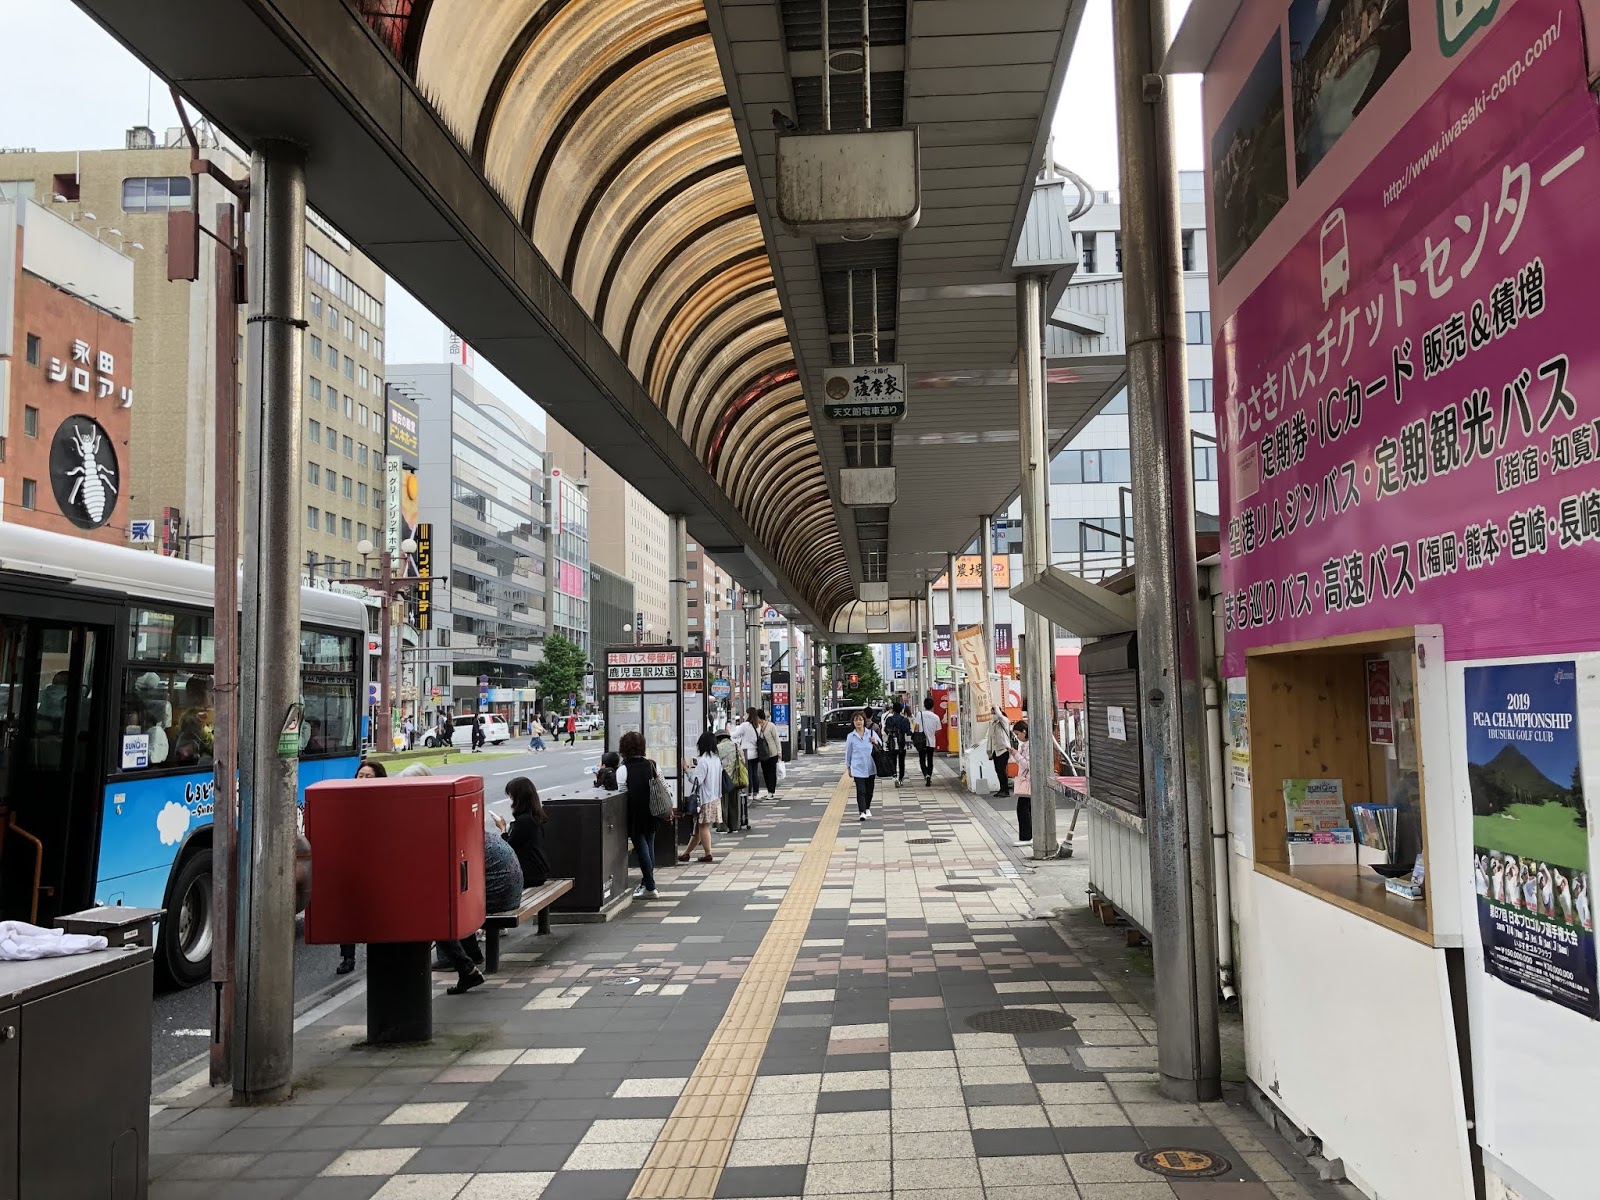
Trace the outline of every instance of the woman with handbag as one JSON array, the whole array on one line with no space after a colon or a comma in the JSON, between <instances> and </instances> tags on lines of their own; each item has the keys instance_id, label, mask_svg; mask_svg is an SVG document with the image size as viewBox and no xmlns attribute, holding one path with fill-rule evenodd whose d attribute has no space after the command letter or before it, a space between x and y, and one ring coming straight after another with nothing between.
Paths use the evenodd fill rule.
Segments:
<instances>
[{"instance_id":1,"label":"woman with handbag","mask_svg":"<svg viewBox=\"0 0 1600 1200\"><path fill-rule=\"evenodd\" d=\"M679 863L687 863L696 845L702 845L703 853L698 861L709 864L714 862L711 839L712 823L717 820L718 809L723 793L723 768L718 754L715 734L707 731L700 735L697 745L698 756L688 773L688 812L694 822L688 845L679 856Z\"/></svg>"},{"instance_id":2,"label":"woman with handbag","mask_svg":"<svg viewBox=\"0 0 1600 1200\"><path fill-rule=\"evenodd\" d=\"M622 769L626 771L627 809L627 833L634 846L642 876L642 883L634 892L634 898L657 898L655 875L654 840L657 820L672 819L675 815L670 796L654 762L645 756L646 746L642 732L630 731L622 736L619 748L622 759Z\"/></svg>"},{"instance_id":3,"label":"woman with handbag","mask_svg":"<svg viewBox=\"0 0 1600 1200\"><path fill-rule=\"evenodd\" d=\"M777 795L778 767L782 754L782 745L777 728L764 711L759 714L757 749L762 780L751 778L752 790L764 779L769 799L775 799Z\"/></svg>"},{"instance_id":4,"label":"woman with handbag","mask_svg":"<svg viewBox=\"0 0 1600 1200\"><path fill-rule=\"evenodd\" d=\"M1016 771L1015 780L1016 808L1018 827L1018 846L1030 846L1033 840L1031 821L1031 787L1029 745L1029 728L1026 721L1019 720L1013 728L1017 741L1015 767Z\"/></svg>"},{"instance_id":5,"label":"woman with handbag","mask_svg":"<svg viewBox=\"0 0 1600 1200\"><path fill-rule=\"evenodd\" d=\"M724 730L716 735L716 748L723 771L722 819L717 828L718 832L732 833L748 826L742 819L740 793L747 782L743 758L738 746Z\"/></svg>"},{"instance_id":6,"label":"woman with handbag","mask_svg":"<svg viewBox=\"0 0 1600 1200\"><path fill-rule=\"evenodd\" d=\"M986 736L986 751L993 763L998 783L997 797L1006 797L1012 794L1011 779L1008 769L1012 746L1011 727L1003 711L996 705Z\"/></svg>"}]
</instances>

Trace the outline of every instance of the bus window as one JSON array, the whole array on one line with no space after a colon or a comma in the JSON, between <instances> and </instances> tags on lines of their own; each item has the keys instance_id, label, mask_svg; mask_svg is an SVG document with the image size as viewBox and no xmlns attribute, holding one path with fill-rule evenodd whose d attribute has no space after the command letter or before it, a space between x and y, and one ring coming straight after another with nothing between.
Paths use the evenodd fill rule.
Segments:
<instances>
[{"instance_id":1,"label":"bus window","mask_svg":"<svg viewBox=\"0 0 1600 1200\"><path fill-rule=\"evenodd\" d=\"M127 668L121 702L121 728L123 735L142 734L147 738L146 769L177 766L191 771L211 766L214 749L214 680L209 667L200 669L140 665ZM137 770L130 762L121 769Z\"/></svg>"},{"instance_id":2,"label":"bus window","mask_svg":"<svg viewBox=\"0 0 1600 1200\"><path fill-rule=\"evenodd\" d=\"M301 634L301 687L304 706L301 752L304 757L348 756L358 753L357 720L359 697L359 676L356 671L357 641L353 636L306 629Z\"/></svg>"},{"instance_id":3,"label":"bus window","mask_svg":"<svg viewBox=\"0 0 1600 1200\"><path fill-rule=\"evenodd\" d=\"M215 662L213 617L208 613L202 613L140 609L135 608L131 614L128 659L132 662L180 663L209 666Z\"/></svg>"}]
</instances>

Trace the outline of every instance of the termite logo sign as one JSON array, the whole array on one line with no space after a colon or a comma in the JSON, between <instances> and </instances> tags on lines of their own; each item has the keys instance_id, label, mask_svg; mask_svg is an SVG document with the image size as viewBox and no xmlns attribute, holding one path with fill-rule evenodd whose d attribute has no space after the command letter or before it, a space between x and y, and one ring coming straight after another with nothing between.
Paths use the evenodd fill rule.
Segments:
<instances>
[{"instance_id":1,"label":"termite logo sign","mask_svg":"<svg viewBox=\"0 0 1600 1200\"><path fill-rule=\"evenodd\" d=\"M107 524L114 511L121 482L118 462L110 435L96 420L82 414L65 419L55 433L50 450L50 478L59 510L75 525L88 531Z\"/></svg>"}]
</instances>

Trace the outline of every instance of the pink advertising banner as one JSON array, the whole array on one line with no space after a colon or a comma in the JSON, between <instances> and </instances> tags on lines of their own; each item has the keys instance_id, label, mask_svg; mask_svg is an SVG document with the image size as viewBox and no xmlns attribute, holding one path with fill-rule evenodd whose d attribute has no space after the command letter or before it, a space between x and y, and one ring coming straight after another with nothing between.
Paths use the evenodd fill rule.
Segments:
<instances>
[{"instance_id":1,"label":"pink advertising banner","mask_svg":"<svg viewBox=\"0 0 1600 1200\"><path fill-rule=\"evenodd\" d=\"M1600 123L1586 85L1582 29L1576 1L1443 5L1363 0L1317 4L1295 0L1266 54L1240 86L1212 137L1213 203L1219 270L1260 276L1219 325L1215 350L1225 529L1223 567L1229 671L1240 672L1246 648L1417 624L1445 624L1447 655L1464 658L1600 648L1592 597L1600 588L1600 355L1591 327L1600 252ZM1361 142L1362 121L1384 119L1385 80L1405 60L1441 81L1383 143ZM1272 227L1292 215L1253 175L1266 162L1283 168L1299 230ZM1339 192L1316 191L1338 154L1368 157ZM1289 137L1285 137L1284 77L1290 80ZM1282 156L1261 150L1274 137L1286 139ZM1259 255L1275 241L1276 260L1263 267Z\"/></svg>"}]
</instances>

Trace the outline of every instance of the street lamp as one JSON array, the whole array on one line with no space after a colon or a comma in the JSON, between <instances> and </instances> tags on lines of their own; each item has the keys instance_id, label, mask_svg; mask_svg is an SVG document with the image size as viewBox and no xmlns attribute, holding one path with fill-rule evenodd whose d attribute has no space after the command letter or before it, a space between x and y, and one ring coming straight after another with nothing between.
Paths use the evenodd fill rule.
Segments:
<instances>
[{"instance_id":1,"label":"street lamp","mask_svg":"<svg viewBox=\"0 0 1600 1200\"><path fill-rule=\"evenodd\" d=\"M383 593L380 652L382 659L378 721L378 728L385 731L386 741L382 744L386 750L392 749L393 741L393 666L391 644L393 621L393 608L397 592L401 588L408 587L415 581L403 578L396 581L392 575L393 556L385 550L380 556L380 576L375 588ZM363 572L366 568L366 560L379 549L370 539L362 539L356 547L363 560ZM419 546L412 538L406 538L399 543L398 550L403 555L415 554ZM370 588L375 585L364 579L361 583Z\"/></svg>"}]
</instances>

